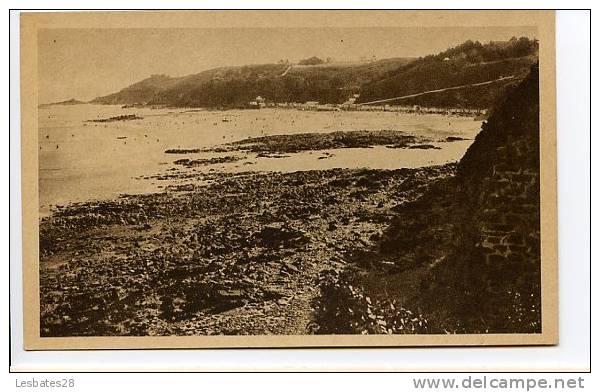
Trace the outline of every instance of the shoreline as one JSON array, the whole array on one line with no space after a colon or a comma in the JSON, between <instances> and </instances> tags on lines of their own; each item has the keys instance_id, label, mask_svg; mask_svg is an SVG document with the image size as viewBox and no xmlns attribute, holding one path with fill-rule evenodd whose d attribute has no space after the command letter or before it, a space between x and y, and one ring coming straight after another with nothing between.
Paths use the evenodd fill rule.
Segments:
<instances>
[{"instance_id":1,"label":"shoreline","mask_svg":"<svg viewBox=\"0 0 600 392\"><path fill-rule=\"evenodd\" d=\"M274 104L259 108L245 107L206 107L184 106L153 105L139 104L121 104L89 102L83 102L74 104L40 104L37 109L47 109L58 106L63 106L67 107L81 105L114 106L123 109L175 110L181 110L180 113L209 112L223 112L245 110L259 113L262 111L275 109L317 112L389 112L403 114L426 115L438 115L450 117L473 117L474 121L486 120L488 109L467 107L452 107L444 108L420 106L416 109L414 105L405 106L399 105L387 105L383 106L373 105L366 105L362 106L358 104L352 107L346 107L339 104L323 104L322 107L310 106L300 103L292 103Z\"/></svg>"}]
</instances>

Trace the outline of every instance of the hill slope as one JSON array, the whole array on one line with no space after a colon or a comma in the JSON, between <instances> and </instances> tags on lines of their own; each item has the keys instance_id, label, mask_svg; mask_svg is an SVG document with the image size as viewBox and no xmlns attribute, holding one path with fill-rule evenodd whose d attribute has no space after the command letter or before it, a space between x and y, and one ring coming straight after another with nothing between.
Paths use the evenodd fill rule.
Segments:
<instances>
[{"instance_id":1,"label":"hill slope","mask_svg":"<svg viewBox=\"0 0 600 392\"><path fill-rule=\"evenodd\" d=\"M304 102L313 100L321 102L338 103L345 101L352 92L358 92L361 85L378 76L409 63L412 59L397 58L382 60L370 63L352 64L326 64L311 66L291 66L286 63L224 67L205 71L197 74L176 78L160 75L156 75L128 87L116 93L94 99L92 103L109 104L142 104L163 105L179 107L227 107L244 106L259 95L276 102Z\"/></svg>"},{"instance_id":2,"label":"hill slope","mask_svg":"<svg viewBox=\"0 0 600 392\"><path fill-rule=\"evenodd\" d=\"M245 107L259 95L272 102L302 102L313 101L336 104L344 102L355 93L360 93L359 102L366 102L433 90L488 81L508 76L520 77L484 86L476 86L401 100L396 104L447 107L490 108L508 87L518 84L519 78L526 75L531 65L537 61L538 43L525 38L514 39L510 41L483 43L469 41L438 54L417 59L401 58L386 59L368 63L350 63L303 65L291 65L287 63L252 65L212 69L197 74L174 78L162 75L156 75L127 87L116 93L94 99L92 103L111 104L145 104L178 107Z\"/></svg>"},{"instance_id":3,"label":"hill slope","mask_svg":"<svg viewBox=\"0 0 600 392\"><path fill-rule=\"evenodd\" d=\"M531 66L537 61L538 43L526 38L513 39L505 42L491 42L485 45L478 42L468 41L458 46L437 54L421 58L362 86L359 102L367 102L456 86L473 84L498 79L502 77L513 76L525 77ZM489 108L503 95L506 87L518 84L518 80L509 80L494 84L451 91L398 101L399 104L416 104L424 106Z\"/></svg>"},{"instance_id":4,"label":"hill slope","mask_svg":"<svg viewBox=\"0 0 600 392\"><path fill-rule=\"evenodd\" d=\"M164 75L152 75L152 76L125 88L115 93L106 96L94 98L90 103L111 104L127 104L146 103L150 101L155 94L175 84L179 81L179 78L174 78Z\"/></svg>"}]
</instances>

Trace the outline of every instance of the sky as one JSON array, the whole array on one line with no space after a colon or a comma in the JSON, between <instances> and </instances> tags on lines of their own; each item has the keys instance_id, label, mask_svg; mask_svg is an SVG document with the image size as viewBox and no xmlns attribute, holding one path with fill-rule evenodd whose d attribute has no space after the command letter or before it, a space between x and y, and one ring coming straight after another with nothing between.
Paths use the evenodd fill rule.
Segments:
<instances>
[{"instance_id":1,"label":"sky","mask_svg":"<svg viewBox=\"0 0 600 392\"><path fill-rule=\"evenodd\" d=\"M307 28L221 28L199 29L195 28L131 29L41 29L38 35L38 51L39 103L57 102L73 98L85 101L115 92L153 74L165 74L171 76L183 76L222 66L273 63L284 58L292 62L313 56L324 58L330 57L338 61L352 61L364 58L418 57L437 53L470 39L484 42L509 39L514 36L536 38L536 29L532 27L441 27Z\"/></svg>"}]
</instances>

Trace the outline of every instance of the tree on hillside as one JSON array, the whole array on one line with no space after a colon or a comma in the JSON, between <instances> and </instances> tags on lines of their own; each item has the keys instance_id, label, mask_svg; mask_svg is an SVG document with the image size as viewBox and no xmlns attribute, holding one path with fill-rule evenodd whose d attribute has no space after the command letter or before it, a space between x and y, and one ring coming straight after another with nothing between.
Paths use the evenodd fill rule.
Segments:
<instances>
[{"instance_id":1,"label":"tree on hillside","mask_svg":"<svg viewBox=\"0 0 600 392\"><path fill-rule=\"evenodd\" d=\"M299 65L317 65L322 64L325 62L323 60L315 56L305 59L299 61Z\"/></svg>"}]
</instances>

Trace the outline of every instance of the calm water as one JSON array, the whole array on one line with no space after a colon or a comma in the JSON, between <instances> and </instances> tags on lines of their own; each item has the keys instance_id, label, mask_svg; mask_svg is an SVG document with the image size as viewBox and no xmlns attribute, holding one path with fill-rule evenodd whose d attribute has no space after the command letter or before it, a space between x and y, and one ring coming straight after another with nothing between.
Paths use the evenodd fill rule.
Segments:
<instances>
[{"instance_id":1,"label":"calm water","mask_svg":"<svg viewBox=\"0 0 600 392\"><path fill-rule=\"evenodd\" d=\"M176 155L163 153L166 149L207 147L250 137L308 132L321 132L393 129L437 140L450 136L459 136L471 139L478 133L481 124L471 118L434 115L418 115L387 112L318 112L278 109L213 111L174 109L123 109L119 106L107 105L71 105L39 108L39 164L40 212L46 214L53 205L63 205L69 202L111 198L123 193L137 193L157 191L163 184L154 180L137 179L142 176L162 173L173 167L173 161L182 158L204 158L220 155L213 153ZM419 167L459 160L472 142L468 140L449 143L432 143L443 148L438 150L389 149L385 147L328 150L331 156L325 160L323 151L304 152L280 159L247 157L237 162L195 168L196 172L214 170L231 172L252 170L267 171L291 171L336 168L357 168L362 167L391 169L405 167ZM85 121L135 113L144 119L105 123L93 123Z\"/></svg>"}]
</instances>

